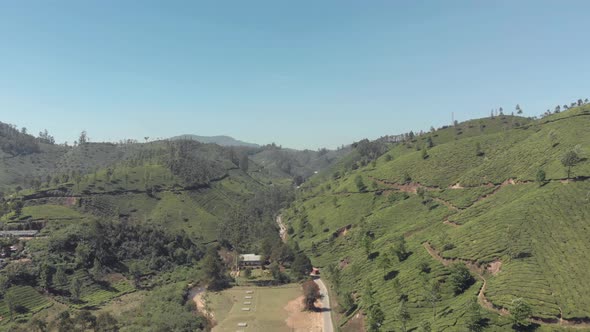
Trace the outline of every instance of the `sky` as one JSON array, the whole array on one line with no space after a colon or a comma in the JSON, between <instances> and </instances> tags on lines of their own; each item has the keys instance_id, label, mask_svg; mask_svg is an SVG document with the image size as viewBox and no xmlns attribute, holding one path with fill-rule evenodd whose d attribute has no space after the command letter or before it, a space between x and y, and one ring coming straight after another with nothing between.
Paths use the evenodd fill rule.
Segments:
<instances>
[{"instance_id":1,"label":"sky","mask_svg":"<svg viewBox=\"0 0 590 332\"><path fill-rule=\"evenodd\" d=\"M518 102L527 116L535 116L554 106L590 96L590 44L588 33L589 1L423 1L419 0L395 1L288 1L284 0L216 1L41 1L0 1L0 121L27 127L34 134L45 128L60 142L73 142L84 129L92 141L115 141L128 138L164 138L182 134L225 135L260 144L273 142L291 148L332 148L360 140L450 124L453 115L458 121L488 116L491 109L501 107L510 112Z\"/></svg>"}]
</instances>

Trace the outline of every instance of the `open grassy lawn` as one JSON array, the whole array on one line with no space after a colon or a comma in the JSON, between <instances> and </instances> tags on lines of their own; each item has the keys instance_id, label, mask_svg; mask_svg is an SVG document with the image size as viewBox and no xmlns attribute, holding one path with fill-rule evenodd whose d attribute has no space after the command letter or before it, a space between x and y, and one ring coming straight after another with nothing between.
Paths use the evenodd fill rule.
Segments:
<instances>
[{"instance_id":1,"label":"open grassy lawn","mask_svg":"<svg viewBox=\"0 0 590 332\"><path fill-rule=\"evenodd\" d=\"M294 284L277 287L236 287L217 293L211 293L207 296L209 299L209 306L213 312L218 325L212 330L218 332L242 330L249 331L292 331L286 324L287 312L284 308L288 302L293 300L301 295L300 285ZM239 328L237 324L243 322L249 323L247 328ZM250 307L252 311L241 311L245 307ZM252 305L244 305L244 301L251 301ZM246 290L252 290L253 294L247 294ZM245 299L245 296L252 296L252 299Z\"/></svg>"}]
</instances>

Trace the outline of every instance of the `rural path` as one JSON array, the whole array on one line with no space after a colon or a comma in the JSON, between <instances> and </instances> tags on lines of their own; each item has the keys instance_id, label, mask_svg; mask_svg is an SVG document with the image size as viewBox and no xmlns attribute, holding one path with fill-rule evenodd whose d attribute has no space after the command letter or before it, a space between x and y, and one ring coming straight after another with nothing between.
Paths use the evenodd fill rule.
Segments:
<instances>
[{"instance_id":1,"label":"rural path","mask_svg":"<svg viewBox=\"0 0 590 332\"><path fill-rule=\"evenodd\" d=\"M328 291L325 285L322 280L318 278L313 281L319 286L320 292L322 296L322 308L323 328L323 332L334 332L331 316L332 311L330 305L330 301Z\"/></svg>"},{"instance_id":2,"label":"rural path","mask_svg":"<svg viewBox=\"0 0 590 332\"><path fill-rule=\"evenodd\" d=\"M279 234L282 241L286 243L287 239L287 228L283 222L282 220L282 216L280 213L276 218L276 223L278 224L279 228Z\"/></svg>"}]
</instances>

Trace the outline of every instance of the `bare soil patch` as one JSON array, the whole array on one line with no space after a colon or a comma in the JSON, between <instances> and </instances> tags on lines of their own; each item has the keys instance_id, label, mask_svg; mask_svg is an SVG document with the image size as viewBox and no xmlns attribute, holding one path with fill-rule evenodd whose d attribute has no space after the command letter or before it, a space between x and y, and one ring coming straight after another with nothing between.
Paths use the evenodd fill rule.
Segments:
<instances>
[{"instance_id":1,"label":"bare soil patch","mask_svg":"<svg viewBox=\"0 0 590 332\"><path fill-rule=\"evenodd\" d=\"M498 260L496 260L488 265L487 270L490 274L494 276L498 274L500 272L502 264L502 262Z\"/></svg>"},{"instance_id":2,"label":"bare soil patch","mask_svg":"<svg viewBox=\"0 0 590 332\"><path fill-rule=\"evenodd\" d=\"M301 296L289 302L284 308L288 313L288 318L286 319L286 323L289 328L296 332L321 332L323 328L323 321L321 312L316 312L304 311L303 301L304 297ZM320 301L316 302L316 307L322 306Z\"/></svg>"}]
</instances>

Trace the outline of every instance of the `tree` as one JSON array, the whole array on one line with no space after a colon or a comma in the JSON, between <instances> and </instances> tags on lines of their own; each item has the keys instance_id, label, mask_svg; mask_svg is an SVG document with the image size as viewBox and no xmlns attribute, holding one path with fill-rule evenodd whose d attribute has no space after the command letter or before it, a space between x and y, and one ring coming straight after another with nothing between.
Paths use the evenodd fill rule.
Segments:
<instances>
[{"instance_id":1,"label":"tree","mask_svg":"<svg viewBox=\"0 0 590 332\"><path fill-rule=\"evenodd\" d=\"M474 297L467 302L465 315L466 319L466 323L468 330L474 332L478 332L483 331L481 308L477 302L477 298Z\"/></svg>"},{"instance_id":2,"label":"tree","mask_svg":"<svg viewBox=\"0 0 590 332\"><path fill-rule=\"evenodd\" d=\"M41 287L46 291L48 291L51 285L51 268L47 263L43 262L40 266L39 273L39 282Z\"/></svg>"},{"instance_id":3,"label":"tree","mask_svg":"<svg viewBox=\"0 0 590 332\"><path fill-rule=\"evenodd\" d=\"M96 318L90 311L86 310L81 310L76 316L74 320L74 324L82 329L83 331L92 330L96 327Z\"/></svg>"},{"instance_id":4,"label":"tree","mask_svg":"<svg viewBox=\"0 0 590 332\"><path fill-rule=\"evenodd\" d=\"M557 105L554 110L554 113L560 113L561 109L561 106L559 105Z\"/></svg>"},{"instance_id":5,"label":"tree","mask_svg":"<svg viewBox=\"0 0 590 332\"><path fill-rule=\"evenodd\" d=\"M366 186L363 181L363 179L361 175L357 175L355 178L355 183L357 188L359 192L365 192L366 190Z\"/></svg>"},{"instance_id":6,"label":"tree","mask_svg":"<svg viewBox=\"0 0 590 332\"><path fill-rule=\"evenodd\" d=\"M36 317L30 321L29 325L32 330L36 332L46 332L47 330L47 323L44 321Z\"/></svg>"},{"instance_id":7,"label":"tree","mask_svg":"<svg viewBox=\"0 0 590 332\"><path fill-rule=\"evenodd\" d=\"M577 165L577 164L580 160L580 158L577 153L573 150L572 150L570 151L569 151L562 157L561 162L563 166L567 168L567 177L569 180L571 172L571 168Z\"/></svg>"},{"instance_id":8,"label":"tree","mask_svg":"<svg viewBox=\"0 0 590 332\"><path fill-rule=\"evenodd\" d=\"M532 308L525 300L521 298L513 299L510 311L511 317L513 322L516 326L521 327L527 326L530 324L529 319L532 314Z\"/></svg>"},{"instance_id":9,"label":"tree","mask_svg":"<svg viewBox=\"0 0 590 332\"><path fill-rule=\"evenodd\" d=\"M393 253L398 257L399 262L402 262L409 257L410 253L407 249L405 238L403 236L399 236L395 241L393 249Z\"/></svg>"},{"instance_id":10,"label":"tree","mask_svg":"<svg viewBox=\"0 0 590 332\"><path fill-rule=\"evenodd\" d=\"M367 322L369 326L369 331L379 331L385 319L385 315L380 306L378 303L373 303L368 310L368 315Z\"/></svg>"},{"instance_id":11,"label":"tree","mask_svg":"<svg viewBox=\"0 0 590 332\"><path fill-rule=\"evenodd\" d=\"M79 145L83 145L87 143L89 139L88 140L87 132L84 130L80 133L78 141Z\"/></svg>"},{"instance_id":12,"label":"tree","mask_svg":"<svg viewBox=\"0 0 590 332\"><path fill-rule=\"evenodd\" d=\"M208 288L211 290L220 290L227 286L227 280L224 269L223 263L215 247L211 246L207 251L206 255L203 259L203 270L205 275L205 279L209 284Z\"/></svg>"},{"instance_id":13,"label":"tree","mask_svg":"<svg viewBox=\"0 0 590 332\"><path fill-rule=\"evenodd\" d=\"M523 113L523 112L519 104L517 104L515 108L516 111L519 115Z\"/></svg>"},{"instance_id":14,"label":"tree","mask_svg":"<svg viewBox=\"0 0 590 332\"><path fill-rule=\"evenodd\" d=\"M422 323L420 325L420 329L417 331L422 332L431 332L432 330L432 328L430 322L426 321L422 321Z\"/></svg>"},{"instance_id":15,"label":"tree","mask_svg":"<svg viewBox=\"0 0 590 332\"><path fill-rule=\"evenodd\" d=\"M93 266L90 271L90 273L92 277L94 280L100 280L98 279L102 278L103 270L103 266L99 259L95 257L93 264Z\"/></svg>"},{"instance_id":16,"label":"tree","mask_svg":"<svg viewBox=\"0 0 590 332\"><path fill-rule=\"evenodd\" d=\"M110 314L107 312L102 312L97 316L96 323L95 332L117 332L119 331L118 324L117 320Z\"/></svg>"},{"instance_id":17,"label":"tree","mask_svg":"<svg viewBox=\"0 0 590 332\"><path fill-rule=\"evenodd\" d=\"M427 148L431 148L434 147L434 143L433 142L432 137L428 136L426 140L426 144Z\"/></svg>"},{"instance_id":18,"label":"tree","mask_svg":"<svg viewBox=\"0 0 590 332\"><path fill-rule=\"evenodd\" d=\"M407 308L406 300L402 300L400 303L396 312L396 318L398 319L401 324L401 330L404 332L408 331L407 330L407 324L411 317L409 312Z\"/></svg>"},{"instance_id":19,"label":"tree","mask_svg":"<svg viewBox=\"0 0 590 332\"><path fill-rule=\"evenodd\" d=\"M80 279L78 277L74 276L72 279L70 286L70 292L71 296L74 301L78 301L80 299L82 283Z\"/></svg>"},{"instance_id":20,"label":"tree","mask_svg":"<svg viewBox=\"0 0 590 332\"><path fill-rule=\"evenodd\" d=\"M556 131L552 129L552 130L549 131L548 136L549 140L551 144L551 147L553 147L557 146L558 142L558 137Z\"/></svg>"},{"instance_id":21,"label":"tree","mask_svg":"<svg viewBox=\"0 0 590 332\"><path fill-rule=\"evenodd\" d=\"M386 252L381 255L380 255L379 259L378 266L383 269L383 273L385 274L387 269L391 267L392 263L392 262L388 254Z\"/></svg>"},{"instance_id":22,"label":"tree","mask_svg":"<svg viewBox=\"0 0 590 332\"><path fill-rule=\"evenodd\" d=\"M4 297L9 286L10 282L9 278L5 275L4 274L0 275L0 297Z\"/></svg>"},{"instance_id":23,"label":"tree","mask_svg":"<svg viewBox=\"0 0 590 332\"><path fill-rule=\"evenodd\" d=\"M431 272L431 268L428 262L424 261L421 261L418 266L420 270L421 273L429 273Z\"/></svg>"},{"instance_id":24,"label":"tree","mask_svg":"<svg viewBox=\"0 0 590 332\"><path fill-rule=\"evenodd\" d=\"M417 194L421 199L425 199L424 198L426 191L424 188L425 187L418 187L416 191Z\"/></svg>"},{"instance_id":25,"label":"tree","mask_svg":"<svg viewBox=\"0 0 590 332\"><path fill-rule=\"evenodd\" d=\"M366 308L370 308L374 303L375 305L374 293L372 283L369 278L366 281L362 298L363 303Z\"/></svg>"},{"instance_id":26,"label":"tree","mask_svg":"<svg viewBox=\"0 0 590 332\"><path fill-rule=\"evenodd\" d=\"M312 279L307 281L302 284L303 289L303 293L304 297L303 301L305 310L312 311L316 310L315 303L317 300L321 298L319 287Z\"/></svg>"},{"instance_id":27,"label":"tree","mask_svg":"<svg viewBox=\"0 0 590 332\"><path fill-rule=\"evenodd\" d=\"M421 155L422 159L427 159L429 157L428 153L427 148L425 145L422 149Z\"/></svg>"},{"instance_id":28,"label":"tree","mask_svg":"<svg viewBox=\"0 0 590 332\"><path fill-rule=\"evenodd\" d=\"M249 168L249 159L247 154L245 152L240 159L239 164L240 169L245 172L247 172Z\"/></svg>"},{"instance_id":29,"label":"tree","mask_svg":"<svg viewBox=\"0 0 590 332\"><path fill-rule=\"evenodd\" d=\"M56 286L62 287L67 284L68 280L64 270L62 266L58 266L55 274L53 278L53 285Z\"/></svg>"},{"instance_id":30,"label":"tree","mask_svg":"<svg viewBox=\"0 0 590 332\"><path fill-rule=\"evenodd\" d=\"M483 156L484 154L484 153L479 142L477 142L476 145L475 150L476 156Z\"/></svg>"},{"instance_id":31,"label":"tree","mask_svg":"<svg viewBox=\"0 0 590 332\"><path fill-rule=\"evenodd\" d=\"M6 292L5 297L4 295L4 300L9 310L10 316L10 320L11 322L14 318L14 314L16 309L16 298L14 294L14 292Z\"/></svg>"},{"instance_id":32,"label":"tree","mask_svg":"<svg viewBox=\"0 0 590 332\"><path fill-rule=\"evenodd\" d=\"M278 282L278 283L282 283L287 282L287 279L285 275L280 271L280 267L278 263L275 261L270 264L269 269L274 280Z\"/></svg>"},{"instance_id":33,"label":"tree","mask_svg":"<svg viewBox=\"0 0 590 332\"><path fill-rule=\"evenodd\" d=\"M293 262L291 266L292 271L298 279L302 279L309 275L309 273L311 273L313 267L312 266L310 259L303 253L297 253Z\"/></svg>"},{"instance_id":34,"label":"tree","mask_svg":"<svg viewBox=\"0 0 590 332\"><path fill-rule=\"evenodd\" d=\"M373 241L372 237L368 234L365 234L362 239L362 243L364 250L365 254L368 256L371 254L373 245L372 241Z\"/></svg>"},{"instance_id":35,"label":"tree","mask_svg":"<svg viewBox=\"0 0 590 332\"><path fill-rule=\"evenodd\" d=\"M143 274L142 271L140 264L136 262L131 262L128 267L129 272L131 275L133 279L134 286L137 290L141 287L140 281Z\"/></svg>"},{"instance_id":36,"label":"tree","mask_svg":"<svg viewBox=\"0 0 590 332\"><path fill-rule=\"evenodd\" d=\"M450 267L450 272L451 272L449 277L451 286L455 294L457 295L462 293L472 285L474 281L475 281L468 268L464 264L460 263L456 263Z\"/></svg>"},{"instance_id":37,"label":"tree","mask_svg":"<svg viewBox=\"0 0 590 332\"><path fill-rule=\"evenodd\" d=\"M544 170L540 169L537 172L536 177L536 181L539 185L540 186L544 185L546 180L546 174Z\"/></svg>"},{"instance_id":38,"label":"tree","mask_svg":"<svg viewBox=\"0 0 590 332\"><path fill-rule=\"evenodd\" d=\"M77 267L87 267L90 262L89 261L92 249L91 248L86 242L79 242L75 250L75 262Z\"/></svg>"},{"instance_id":39,"label":"tree","mask_svg":"<svg viewBox=\"0 0 590 332\"><path fill-rule=\"evenodd\" d=\"M430 284L428 289L427 298L433 309L433 320L437 319L436 318L436 309L437 305L442 299L440 283L436 280L432 280Z\"/></svg>"},{"instance_id":40,"label":"tree","mask_svg":"<svg viewBox=\"0 0 590 332\"><path fill-rule=\"evenodd\" d=\"M66 310L57 315L57 327L59 332L73 331L75 328L74 320L72 318L69 311Z\"/></svg>"},{"instance_id":41,"label":"tree","mask_svg":"<svg viewBox=\"0 0 590 332\"><path fill-rule=\"evenodd\" d=\"M411 182L412 180L411 175L406 171L404 171L403 176L403 182L407 184Z\"/></svg>"}]
</instances>

